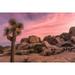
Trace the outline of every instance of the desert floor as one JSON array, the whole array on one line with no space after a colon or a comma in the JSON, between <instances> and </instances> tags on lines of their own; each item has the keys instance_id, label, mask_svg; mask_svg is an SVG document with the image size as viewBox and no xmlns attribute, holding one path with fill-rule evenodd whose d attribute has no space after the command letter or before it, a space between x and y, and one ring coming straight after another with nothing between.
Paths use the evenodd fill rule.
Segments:
<instances>
[{"instance_id":1,"label":"desert floor","mask_svg":"<svg viewBox=\"0 0 75 75\"><path fill-rule=\"evenodd\" d=\"M75 53L73 52L65 52L60 54L47 56L42 56L38 54L34 54L26 55L15 55L15 62L28 62L26 61L31 62L75 62ZM6 55L8 56L0 56L0 62L10 62L10 56Z\"/></svg>"}]
</instances>

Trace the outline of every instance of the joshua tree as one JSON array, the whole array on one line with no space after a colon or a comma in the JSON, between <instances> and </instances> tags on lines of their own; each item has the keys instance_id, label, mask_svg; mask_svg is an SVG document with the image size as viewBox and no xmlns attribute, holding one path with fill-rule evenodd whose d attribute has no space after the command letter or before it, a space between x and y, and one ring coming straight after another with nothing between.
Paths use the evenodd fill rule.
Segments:
<instances>
[{"instance_id":1,"label":"joshua tree","mask_svg":"<svg viewBox=\"0 0 75 75\"><path fill-rule=\"evenodd\" d=\"M5 36L6 36L9 41L10 39L11 45L11 53L10 62L14 62L15 47L16 37L20 34L23 28L23 24L22 23L18 23L15 19L10 19L9 21L9 25L5 30Z\"/></svg>"}]
</instances>

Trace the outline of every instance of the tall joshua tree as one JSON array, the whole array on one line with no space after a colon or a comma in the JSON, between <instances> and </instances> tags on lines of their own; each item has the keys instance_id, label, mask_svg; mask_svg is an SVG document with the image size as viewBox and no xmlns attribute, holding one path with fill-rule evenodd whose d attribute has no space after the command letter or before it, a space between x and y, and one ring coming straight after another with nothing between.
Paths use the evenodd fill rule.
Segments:
<instances>
[{"instance_id":1,"label":"tall joshua tree","mask_svg":"<svg viewBox=\"0 0 75 75\"><path fill-rule=\"evenodd\" d=\"M10 39L11 45L11 53L10 62L14 62L15 49L15 46L16 38L21 32L23 28L23 24L22 23L18 23L15 19L10 19L9 21L9 25L5 30L5 36L6 36L9 41Z\"/></svg>"}]
</instances>

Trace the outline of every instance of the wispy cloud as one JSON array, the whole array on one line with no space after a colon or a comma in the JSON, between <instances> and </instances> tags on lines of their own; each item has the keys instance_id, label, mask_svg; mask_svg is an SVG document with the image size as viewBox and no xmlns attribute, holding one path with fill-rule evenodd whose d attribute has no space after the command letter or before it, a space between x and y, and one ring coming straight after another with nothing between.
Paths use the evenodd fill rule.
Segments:
<instances>
[{"instance_id":1,"label":"wispy cloud","mask_svg":"<svg viewBox=\"0 0 75 75\"><path fill-rule=\"evenodd\" d=\"M11 18L14 18L18 21L23 23L24 25L24 30L23 30L21 35L17 38L17 41L20 41L21 38L26 37L30 35L36 35L42 37L46 35L52 34L50 35L55 35L59 34L63 32L68 32L70 26L73 26L69 24L75 24L74 22L75 20L75 13L9 13L7 14L0 14L0 44L5 43L3 42L8 42L8 41L3 35L5 26L9 25L8 24L8 20ZM74 23L71 23L72 22Z\"/></svg>"}]
</instances>

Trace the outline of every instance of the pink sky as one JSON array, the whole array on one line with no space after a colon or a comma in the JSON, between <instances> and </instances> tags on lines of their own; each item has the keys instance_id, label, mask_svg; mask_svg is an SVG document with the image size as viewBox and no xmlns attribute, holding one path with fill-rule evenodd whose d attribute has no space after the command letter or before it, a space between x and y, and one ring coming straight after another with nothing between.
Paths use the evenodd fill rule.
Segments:
<instances>
[{"instance_id":1,"label":"pink sky","mask_svg":"<svg viewBox=\"0 0 75 75\"><path fill-rule=\"evenodd\" d=\"M0 21L1 19L0 24L1 24L0 27L0 33L1 31L0 36L0 44L4 44L5 42L5 45L8 41L3 35L4 28L8 25L8 20L13 17L19 21L23 23L24 27L24 30L23 30L21 35L19 37L18 35L17 41L20 41L21 38L28 37L30 35L34 35L38 36L42 38L47 35L58 35L64 32L68 32L70 27L73 26L75 26L75 13L49 13L45 15L46 14L40 13L42 14L38 13L25 14L23 13L24 14L20 13L22 14L18 13L20 14L15 13L13 14L8 15L10 14L1 14L0 17Z\"/></svg>"},{"instance_id":2,"label":"pink sky","mask_svg":"<svg viewBox=\"0 0 75 75\"><path fill-rule=\"evenodd\" d=\"M68 32L70 27L75 25L74 20L75 22L75 14L71 14L65 13L67 14L61 13L63 14L54 14L54 17L50 19L50 15L49 14L44 18L38 20L40 21L33 21L27 24L28 25L24 28L23 32L20 37L23 38L21 37L32 35L36 35L41 37L42 38L47 35L58 35L62 33L63 32ZM71 25L71 23L72 23L72 24Z\"/></svg>"}]
</instances>

